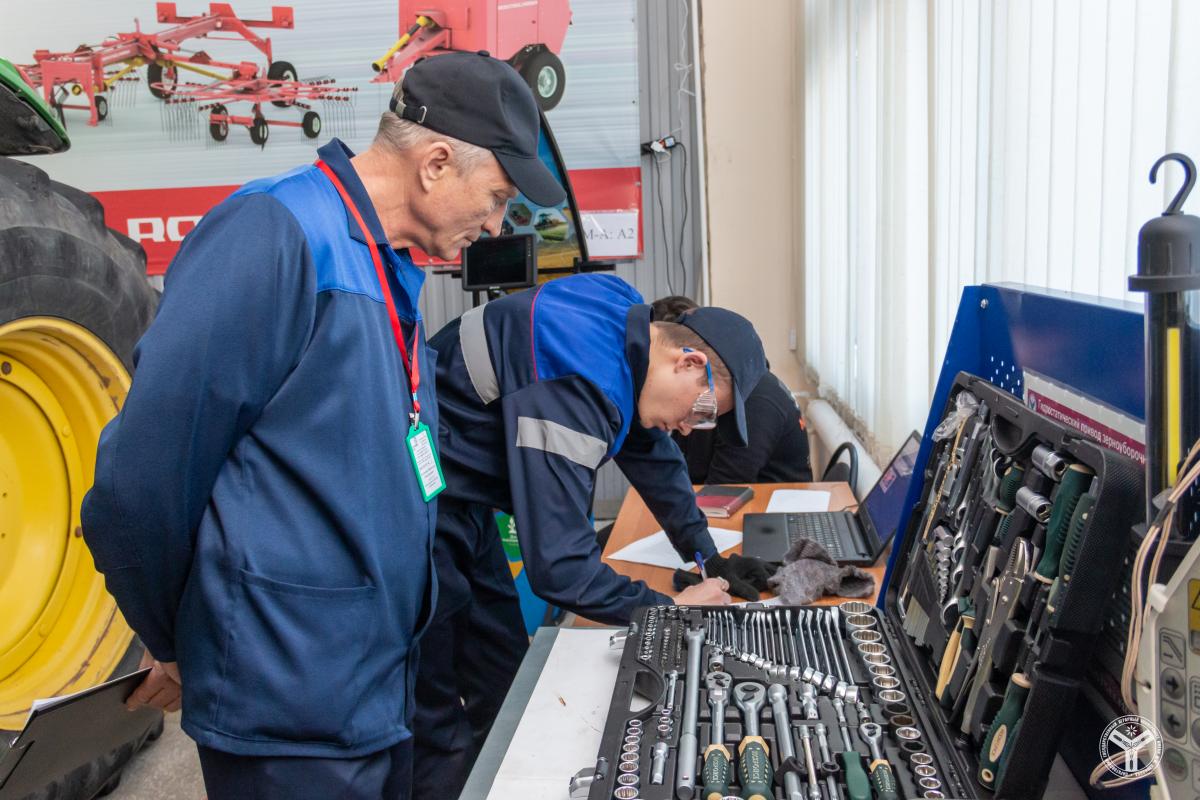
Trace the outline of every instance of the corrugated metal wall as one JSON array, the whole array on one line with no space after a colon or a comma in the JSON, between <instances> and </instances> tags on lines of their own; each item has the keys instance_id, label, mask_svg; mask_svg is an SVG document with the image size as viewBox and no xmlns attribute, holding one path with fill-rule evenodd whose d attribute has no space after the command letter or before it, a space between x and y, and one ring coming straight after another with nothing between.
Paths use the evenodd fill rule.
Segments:
<instances>
[{"instance_id":1,"label":"corrugated metal wall","mask_svg":"<svg viewBox=\"0 0 1200 800\"><path fill-rule=\"evenodd\" d=\"M644 259L620 264L616 273L634 285L648 301L667 294L685 294L698 298L700 274L695 255L699 252L697 213L696 147L691 89L696 61L691 51L690 0L637 0L639 100L641 141L673 135L684 144L656 162L649 156L642 156L642 187ZM422 309L429 331L434 331L469 308L470 296L461 290L458 280L430 272L423 292ZM612 463L601 469L594 507L597 518L614 517L629 484Z\"/></svg>"}]
</instances>

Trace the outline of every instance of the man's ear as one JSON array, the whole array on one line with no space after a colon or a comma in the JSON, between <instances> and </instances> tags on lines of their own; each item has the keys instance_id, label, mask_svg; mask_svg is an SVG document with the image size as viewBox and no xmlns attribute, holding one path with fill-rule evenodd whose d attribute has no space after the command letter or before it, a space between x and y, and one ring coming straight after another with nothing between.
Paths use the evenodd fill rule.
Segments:
<instances>
[{"instance_id":1,"label":"man's ear","mask_svg":"<svg viewBox=\"0 0 1200 800\"><path fill-rule=\"evenodd\" d=\"M698 369L703 370L708 359L705 353L693 349L687 348L682 352L680 357L677 361L677 369Z\"/></svg>"},{"instance_id":2,"label":"man's ear","mask_svg":"<svg viewBox=\"0 0 1200 800\"><path fill-rule=\"evenodd\" d=\"M453 157L453 152L449 143L442 141L433 141L422 150L418 165L418 175L423 188L426 192L431 191L436 182L444 179L451 169Z\"/></svg>"}]
</instances>

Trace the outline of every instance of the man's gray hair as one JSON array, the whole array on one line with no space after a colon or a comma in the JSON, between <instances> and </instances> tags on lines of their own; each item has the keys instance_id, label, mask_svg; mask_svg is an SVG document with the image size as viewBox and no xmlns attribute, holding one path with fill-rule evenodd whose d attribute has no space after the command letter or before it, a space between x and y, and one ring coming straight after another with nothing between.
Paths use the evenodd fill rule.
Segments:
<instances>
[{"instance_id":1,"label":"man's gray hair","mask_svg":"<svg viewBox=\"0 0 1200 800\"><path fill-rule=\"evenodd\" d=\"M460 140L425 127L409 120L403 119L390 111L382 114L374 141L397 152L402 152L435 141L446 141L452 148L455 164L462 174L468 174L485 161L491 154L487 149Z\"/></svg>"}]
</instances>

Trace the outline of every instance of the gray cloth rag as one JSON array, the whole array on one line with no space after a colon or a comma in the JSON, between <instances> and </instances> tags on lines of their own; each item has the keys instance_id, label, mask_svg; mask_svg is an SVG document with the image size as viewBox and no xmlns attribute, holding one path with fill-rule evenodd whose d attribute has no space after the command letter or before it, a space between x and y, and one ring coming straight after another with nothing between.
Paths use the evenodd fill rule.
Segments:
<instances>
[{"instance_id":1,"label":"gray cloth rag","mask_svg":"<svg viewBox=\"0 0 1200 800\"><path fill-rule=\"evenodd\" d=\"M875 579L872 574L860 568L851 566L839 566L826 550L816 541L804 539L794 543L785 556L783 565L767 582L786 605L805 605L827 594L851 598L869 597L875 592Z\"/></svg>"}]
</instances>

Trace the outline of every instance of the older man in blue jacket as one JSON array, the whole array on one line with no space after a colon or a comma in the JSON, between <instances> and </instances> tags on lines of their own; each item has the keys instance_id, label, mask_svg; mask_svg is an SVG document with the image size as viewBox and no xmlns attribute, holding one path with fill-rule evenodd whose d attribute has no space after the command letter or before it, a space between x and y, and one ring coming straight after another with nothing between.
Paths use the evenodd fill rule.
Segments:
<instances>
[{"instance_id":1,"label":"older man in blue jacket","mask_svg":"<svg viewBox=\"0 0 1200 800\"><path fill-rule=\"evenodd\" d=\"M411 245L446 259L483 232L498 233L507 200L518 188L539 203L556 204L563 191L537 157L539 115L531 93L511 66L479 54L451 54L425 60L410 70L370 149L356 157L337 139L320 149L318 164L247 184L208 214L186 240L171 267L159 313L135 352L136 374L126 404L101 437L94 487L84 502L83 532L112 594L153 658L153 672L130 701L177 708L182 684L183 729L197 741L209 798L406 798L410 795L415 642L435 603L431 559L438 477L415 467L428 454L438 426L433 353L426 345L417 301L424 276L407 255Z\"/></svg>"},{"instance_id":2,"label":"older man in blue jacket","mask_svg":"<svg viewBox=\"0 0 1200 800\"><path fill-rule=\"evenodd\" d=\"M762 345L747 319L721 308L698 309L679 324L651 322L651 309L632 286L613 276L581 275L559 279L471 310L430 339L440 353L437 374L441 418L440 452L448 486L440 501L435 557L440 599L422 650L417 691L415 793L420 797L456 797L528 646L513 581L494 521L493 508L513 512L525 567L534 592L554 604L599 621L626 624L639 606L666 604L713 604L729 602L728 592L755 599L770 573L752 559L719 557L696 501L683 458L669 434L720 425L732 440L745 442L744 398L767 370ZM597 469L613 459L645 501L685 562L702 553L710 579L671 598L617 573L603 563L589 515Z\"/></svg>"}]
</instances>

